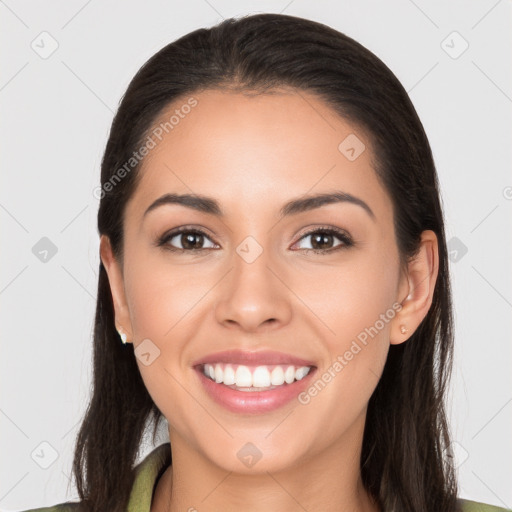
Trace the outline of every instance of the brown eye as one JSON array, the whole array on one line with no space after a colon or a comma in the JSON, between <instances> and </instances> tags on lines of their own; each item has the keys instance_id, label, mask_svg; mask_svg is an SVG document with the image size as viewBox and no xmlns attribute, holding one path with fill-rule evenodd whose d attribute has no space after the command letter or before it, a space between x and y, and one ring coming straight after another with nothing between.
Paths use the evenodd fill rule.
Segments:
<instances>
[{"instance_id":1,"label":"brown eye","mask_svg":"<svg viewBox=\"0 0 512 512\"><path fill-rule=\"evenodd\" d=\"M352 239L345 232L331 228L318 228L313 231L311 231L302 236L300 240L311 239L310 243L311 247L302 247L303 250L316 252L317 253L325 253L332 252L339 249L347 248L353 245ZM336 238L340 243L335 244Z\"/></svg>"},{"instance_id":2,"label":"brown eye","mask_svg":"<svg viewBox=\"0 0 512 512\"><path fill-rule=\"evenodd\" d=\"M210 248L216 248L215 244L211 243L211 246L204 247L203 244L210 238L203 231L195 229L185 228L180 228L169 233L163 236L158 243L159 246L163 246L169 250L184 251L201 251Z\"/></svg>"},{"instance_id":3,"label":"brown eye","mask_svg":"<svg viewBox=\"0 0 512 512\"><path fill-rule=\"evenodd\" d=\"M189 232L190 233L183 233L178 236L178 240L179 239L183 249L201 249L204 242L204 237L202 234Z\"/></svg>"}]
</instances>

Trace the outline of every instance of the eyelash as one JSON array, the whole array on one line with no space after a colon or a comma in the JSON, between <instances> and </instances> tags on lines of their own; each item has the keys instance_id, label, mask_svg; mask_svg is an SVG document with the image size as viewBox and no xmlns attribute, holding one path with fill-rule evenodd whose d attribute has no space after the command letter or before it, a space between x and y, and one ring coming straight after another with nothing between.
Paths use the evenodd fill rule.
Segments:
<instances>
[{"instance_id":1,"label":"eyelash","mask_svg":"<svg viewBox=\"0 0 512 512\"><path fill-rule=\"evenodd\" d=\"M323 255L329 254L336 251L349 248L355 245L351 237L346 232L336 228L328 227L317 227L303 234L299 239L299 241L308 236L319 233L336 236L343 243L330 249L301 249L305 251ZM202 252L211 248L189 249L178 248L167 244L167 242L176 236L185 233L199 234L204 236L210 238L207 233L200 229L183 226L163 235L157 242L157 246L173 252L178 252L182 253L187 252Z\"/></svg>"}]
</instances>

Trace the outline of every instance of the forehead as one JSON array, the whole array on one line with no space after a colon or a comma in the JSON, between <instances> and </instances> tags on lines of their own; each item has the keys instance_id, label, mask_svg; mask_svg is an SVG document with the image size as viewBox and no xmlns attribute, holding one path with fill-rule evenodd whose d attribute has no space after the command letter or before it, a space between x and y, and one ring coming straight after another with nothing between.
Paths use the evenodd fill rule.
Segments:
<instances>
[{"instance_id":1,"label":"forehead","mask_svg":"<svg viewBox=\"0 0 512 512\"><path fill-rule=\"evenodd\" d=\"M199 194L217 198L227 215L253 215L258 210L278 210L288 199L310 193L338 190L355 195L370 204L377 217L389 215L391 211L390 200L378 179L372 166L373 153L367 136L364 131L336 114L330 107L315 95L301 91L276 91L271 94L252 95L216 90L207 90L181 98L166 107L155 121L150 135L155 143L140 166L141 179L128 207L132 214L141 217L149 204L164 193L184 193Z\"/></svg>"}]
</instances>

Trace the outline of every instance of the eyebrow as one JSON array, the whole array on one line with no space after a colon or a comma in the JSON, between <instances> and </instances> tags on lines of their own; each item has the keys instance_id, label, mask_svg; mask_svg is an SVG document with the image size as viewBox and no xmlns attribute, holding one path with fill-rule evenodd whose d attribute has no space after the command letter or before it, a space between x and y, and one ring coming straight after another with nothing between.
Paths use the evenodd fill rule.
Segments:
<instances>
[{"instance_id":1,"label":"eyebrow","mask_svg":"<svg viewBox=\"0 0 512 512\"><path fill-rule=\"evenodd\" d=\"M345 192L340 191L336 191L331 193L324 193L307 196L292 200L284 204L279 213L280 218L316 209L322 206L337 203L348 203L356 205L364 209L373 220L376 221L376 216L368 204L361 199ZM215 199L205 196L194 194L183 194L167 193L155 200L146 210L143 216L144 217L150 212L164 205L175 204L187 207L201 212L219 217L224 217L224 213L219 204Z\"/></svg>"}]
</instances>

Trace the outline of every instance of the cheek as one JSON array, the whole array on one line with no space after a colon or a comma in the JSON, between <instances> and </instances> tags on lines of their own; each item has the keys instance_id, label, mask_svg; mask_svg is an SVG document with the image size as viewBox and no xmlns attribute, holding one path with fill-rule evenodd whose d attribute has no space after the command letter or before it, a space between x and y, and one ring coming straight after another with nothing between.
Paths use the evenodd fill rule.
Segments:
<instances>
[{"instance_id":1,"label":"cheek","mask_svg":"<svg viewBox=\"0 0 512 512\"><path fill-rule=\"evenodd\" d=\"M395 300L399 273L399 263L397 255L392 244L385 245L385 240L379 240L366 247L349 253L334 264L310 266L306 269L300 269L296 272L297 278L292 287L307 305L321 327L321 332L325 334L324 339L329 342L331 353L344 347L346 342L372 326L380 319L382 314L392 315L394 311L392 307ZM378 326L384 337L389 333L389 321L383 325L379 321Z\"/></svg>"},{"instance_id":2,"label":"cheek","mask_svg":"<svg viewBox=\"0 0 512 512\"><path fill-rule=\"evenodd\" d=\"M324 367L320 369L313 384L302 398L302 404L314 403L316 407L332 414L332 421L326 429L339 430L340 424L350 422L364 409L380 378L388 353L391 322L396 315L396 311L393 307L398 279L398 261L391 246L390 251L380 250L362 252L333 271L333 267L319 269L316 276L316 283L323 283L321 290L317 287L308 296L307 303L329 331L324 337L327 356Z\"/></svg>"},{"instance_id":3,"label":"cheek","mask_svg":"<svg viewBox=\"0 0 512 512\"><path fill-rule=\"evenodd\" d=\"M191 265L171 265L166 263L165 256L153 256L149 258L143 258L133 259L131 266L126 265L130 272L125 278L126 292L135 340L146 338L154 339L158 343L168 345L171 339L173 346L180 341L175 333L194 320L194 310L198 305L202 296L213 286L214 280L212 275L202 277L198 272L197 266Z\"/></svg>"},{"instance_id":4,"label":"cheek","mask_svg":"<svg viewBox=\"0 0 512 512\"><path fill-rule=\"evenodd\" d=\"M187 432L193 419L190 412L201 413L194 408L189 394L183 391L190 368L186 368L188 346L197 328L197 315L201 310L201 299L211 285L208 280L200 279L193 265L173 266L166 264L164 258L139 257L131 259L131 264L126 266L129 271L125 278L126 291L134 335L134 350L141 355L143 343L159 355L147 365L142 357L135 357L142 378L147 389L156 405L166 418L172 418L173 426L183 432ZM157 346L157 350L146 344L148 339Z\"/></svg>"},{"instance_id":5,"label":"cheek","mask_svg":"<svg viewBox=\"0 0 512 512\"><path fill-rule=\"evenodd\" d=\"M134 347L136 355L142 353L146 346L157 355L152 363L146 365L143 357L136 359L142 377L149 392L157 406L168 417L171 412L180 419L179 410L185 410L190 399L180 386L184 373L192 371L187 365L190 359L190 345L196 335L204 313L205 294L214 287L217 277L210 272L201 274L198 265L171 265L164 254L136 253L133 249L126 261L125 288L134 338ZM172 411L168 410L172 402Z\"/></svg>"}]
</instances>

